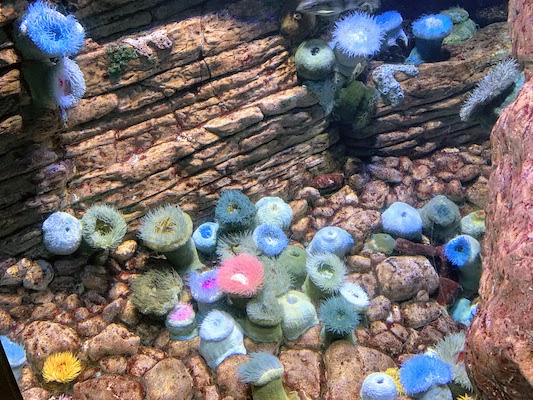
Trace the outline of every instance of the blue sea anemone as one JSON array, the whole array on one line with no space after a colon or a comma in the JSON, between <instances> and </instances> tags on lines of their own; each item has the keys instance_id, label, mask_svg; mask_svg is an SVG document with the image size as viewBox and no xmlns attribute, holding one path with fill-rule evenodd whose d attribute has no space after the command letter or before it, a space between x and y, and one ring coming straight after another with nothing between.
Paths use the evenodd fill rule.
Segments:
<instances>
[{"instance_id":1,"label":"blue sea anemone","mask_svg":"<svg viewBox=\"0 0 533 400\"><path fill-rule=\"evenodd\" d=\"M334 47L346 56L353 58L362 57L369 57L379 52L385 35L384 31L376 21L375 17L363 12L353 12L343 17L336 21L334 30L332 44L336 45Z\"/></svg>"},{"instance_id":2,"label":"blue sea anemone","mask_svg":"<svg viewBox=\"0 0 533 400\"><path fill-rule=\"evenodd\" d=\"M440 359L423 354L419 354L412 357L405 361L400 369L400 381L407 395L413 397L427 391L431 387L435 385L444 385L451 381L453 377L451 367Z\"/></svg>"},{"instance_id":3,"label":"blue sea anemone","mask_svg":"<svg viewBox=\"0 0 533 400\"><path fill-rule=\"evenodd\" d=\"M68 213L62 212L55 212L48 217L42 224L43 243L46 249L53 254L62 255L68 255L74 253L78 248L82 240L82 226L80 221Z\"/></svg>"},{"instance_id":4,"label":"blue sea anemone","mask_svg":"<svg viewBox=\"0 0 533 400\"><path fill-rule=\"evenodd\" d=\"M197 302L199 311L204 312L216 306L225 297L225 293L219 288L217 281L217 268L209 270L200 273L195 271L191 272L188 277L188 283L192 296Z\"/></svg>"},{"instance_id":5,"label":"blue sea anemone","mask_svg":"<svg viewBox=\"0 0 533 400\"><path fill-rule=\"evenodd\" d=\"M332 253L341 259L351 249L354 244L354 240L350 234L341 228L333 226L329 226L323 228L316 232L308 246L307 250L309 254L318 253Z\"/></svg>"},{"instance_id":6,"label":"blue sea anemone","mask_svg":"<svg viewBox=\"0 0 533 400\"><path fill-rule=\"evenodd\" d=\"M261 224L254 229L253 234L254 242L259 250L264 254L269 257L277 256L287 247L289 240L282 230L278 227L270 224Z\"/></svg>"},{"instance_id":7,"label":"blue sea anemone","mask_svg":"<svg viewBox=\"0 0 533 400\"><path fill-rule=\"evenodd\" d=\"M377 23L385 33L384 48L385 46L389 47L397 45L397 41L401 40L406 47L408 43L408 39L402 28L403 19L401 15L398 11L387 11L383 13L378 15L377 15L375 19Z\"/></svg>"},{"instance_id":8,"label":"blue sea anemone","mask_svg":"<svg viewBox=\"0 0 533 400\"><path fill-rule=\"evenodd\" d=\"M292 209L289 204L285 203L280 197L262 197L255 205L257 210L256 219L256 224L259 225L265 223L277 226L284 231L289 228L293 216Z\"/></svg>"},{"instance_id":9,"label":"blue sea anemone","mask_svg":"<svg viewBox=\"0 0 533 400\"><path fill-rule=\"evenodd\" d=\"M430 14L422 17L414 21L412 25L412 30L415 37L415 46L406 61L407 63L418 64L431 61L437 61L440 56L442 42L445 37L450 34L453 28L453 24L452 20L449 16L442 14Z\"/></svg>"},{"instance_id":10,"label":"blue sea anemone","mask_svg":"<svg viewBox=\"0 0 533 400\"><path fill-rule=\"evenodd\" d=\"M83 238L92 248L113 249L120 245L127 231L127 226L124 217L115 207L107 205L94 205L89 208L81 219Z\"/></svg>"},{"instance_id":11,"label":"blue sea anemone","mask_svg":"<svg viewBox=\"0 0 533 400\"><path fill-rule=\"evenodd\" d=\"M52 70L50 80L51 92L52 98L55 104L61 108L64 109L70 108L80 101L84 94L86 89L83 73L75 62L66 57L61 57Z\"/></svg>"},{"instance_id":12,"label":"blue sea anemone","mask_svg":"<svg viewBox=\"0 0 533 400\"><path fill-rule=\"evenodd\" d=\"M38 60L74 55L80 51L84 43L85 33L83 28L75 18L71 15L66 16L58 12L55 7L43 1L37 1L29 6L27 11L21 21L15 34L15 40L18 48L26 59L40 59Z\"/></svg>"},{"instance_id":13,"label":"blue sea anemone","mask_svg":"<svg viewBox=\"0 0 533 400\"><path fill-rule=\"evenodd\" d=\"M308 275L303 285L302 289L314 302L330 296L339 291L344 281L347 270L345 265L341 259L334 254L330 253L316 253L308 256L306 264Z\"/></svg>"},{"instance_id":14,"label":"blue sea anemone","mask_svg":"<svg viewBox=\"0 0 533 400\"><path fill-rule=\"evenodd\" d=\"M455 266L459 267L463 267L479 261L481 247L479 242L474 238L468 235L459 235L449 241L443 246L444 254L449 261Z\"/></svg>"},{"instance_id":15,"label":"blue sea anemone","mask_svg":"<svg viewBox=\"0 0 533 400\"><path fill-rule=\"evenodd\" d=\"M474 238L468 235L459 235L447 242L443 247L445 257L455 266L459 267L459 274L460 272L459 282L463 288L468 290L477 291L482 270L481 269L481 257L480 253L481 249L480 243Z\"/></svg>"},{"instance_id":16,"label":"blue sea anemone","mask_svg":"<svg viewBox=\"0 0 533 400\"><path fill-rule=\"evenodd\" d=\"M422 220L417 210L408 204L401 202L395 202L386 210L382 214L382 219L383 231L395 237L400 237L411 240L419 241L422 236Z\"/></svg>"},{"instance_id":17,"label":"blue sea anemone","mask_svg":"<svg viewBox=\"0 0 533 400\"><path fill-rule=\"evenodd\" d=\"M316 309L310 300L308 296L303 293L293 290L292 290L285 295L280 297L279 302L282 308L282 326L283 336L288 340L295 340L297 339L310 328L318 324L318 319Z\"/></svg>"},{"instance_id":18,"label":"blue sea anemone","mask_svg":"<svg viewBox=\"0 0 533 400\"><path fill-rule=\"evenodd\" d=\"M368 374L364 380L361 388L360 395L361 400L396 400L398 395L396 384L393 378L385 373L379 372Z\"/></svg>"},{"instance_id":19,"label":"blue sea anemone","mask_svg":"<svg viewBox=\"0 0 533 400\"><path fill-rule=\"evenodd\" d=\"M202 224L193 232L192 237L197 250L205 254L209 255L214 253L216 249L217 243L217 235L219 228L219 224L212 222L207 222Z\"/></svg>"},{"instance_id":20,"label":"blue sea anemone","mask_svg":"<svg viewBox=\"0 0 533 400\"><path fill-rule=\"evenodd\" d=\"M256 207L245 194L244 195L241 191L234 189L223 191L215 209L215 217L221 228L225 231L241 231L250 228L254 223L256 212Z\"/></svg>"},{"instance_id":21,"label":"blue sea anemone","mask_svg":"<svg viewBox=\"0 0 533 400\"><path fill-rule=\"evenodd\" d=\"M330 333L338 339L351 334L361 321L360 316L355 307L349 302L341 296L334 296L327 299L320 305L319 312L319 319L323 322L326 333Z\"/></svg>"},{"instance_id":22,"label":"blue sea anemone","mask_svg":"<svg viewBox=\"0 0 533 400\"><path fill-rule=\"evenodd\" d=\"M200 326L199 331L200 340L199 351L202 356L210 368L214 369L227 357L234 354L246 354L246 350L243 343L243 335L241 329L230 314L217 310L211 310L205 317Z\"/></svg>"}]
</instances>

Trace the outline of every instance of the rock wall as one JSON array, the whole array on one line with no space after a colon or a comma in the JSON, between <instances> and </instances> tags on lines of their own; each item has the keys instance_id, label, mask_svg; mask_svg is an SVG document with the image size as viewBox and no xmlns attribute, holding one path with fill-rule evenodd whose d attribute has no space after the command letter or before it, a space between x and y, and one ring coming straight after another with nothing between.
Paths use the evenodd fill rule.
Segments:
<instances>
[{"instance_id":1,"label":"rock wall","mask_svg":"<svg viewBox=\"0 0 533 400\"><path fill-rule=\"evenodd\" d=\"M56 111L31 110L29 96L20 72L21 60L8 39L13 19L24 9L24 3L2 8L1 18L4 46L0 59L3 74L0 81L0 259L28 251L40 242L40 225L46 213L70 207L77 211L98 202L114 203L125 213L133 229L137 218L158 204L177 201L197 219L210 211L222 188L237 187L255 198L266 193L287 197L314 175L338 168L338 134L327 127L323 111L313 94L299 86L289 56L287 40L278 35L279 26L272 10L257 2L244 0L223 5L218 1L194 7L200 1L77 2L79 9L73 13L87 29L88 40L83 51L76 59L85 76L87 89L84 99L68 113L68 123L62 127ZM110 61L126 42L137 44L137 57L128 62L122 74L116 78L109 75ZM154 32L163 41L171 41L169 49L146 42L147 35Z\"/></svg>"},{"instance_id":2,"label":"rock wall","mask_svg":"<svg viewBox=\"0 0 533 400\"><path fill-rule=\"evenodd\" d=\"M513 104L506 109L492 131L491 138L493 162L496 167L489 180L489 200L487 208L487 230L483 250L484 260L480 291L480 304L477 315L468 332L466 360L470 373L482 399L498 400L503 399L530 399L533 387L533 304L531 295L533 278L533 215L531 210L533 206L533 82L531 78L531 68L533 57L530 46L533 34L530 28L533 15L533 7L528 0L510 1L510 23L514 55L526 66L526 74L529 78Z\"/></svg>"}]
</instances>

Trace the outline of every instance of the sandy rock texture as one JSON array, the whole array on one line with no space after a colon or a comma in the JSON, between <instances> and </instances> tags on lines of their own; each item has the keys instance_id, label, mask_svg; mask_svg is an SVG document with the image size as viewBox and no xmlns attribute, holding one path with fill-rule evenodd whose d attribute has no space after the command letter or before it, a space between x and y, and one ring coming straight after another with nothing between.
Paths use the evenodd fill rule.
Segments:
<instances>
[{"instance_id":1,"label":"sandy rock texture","mask_svg":"<svg viewBox=\"0 0 533 400\"><path fill-rule=\"evenodd\" d=\"M531 79L531 69L533 58L531 47L532 34L529 23L533 17L533 8L530 2L523 0L511 0L509 4L509 23L514 55L525 65L526 83L513 104L506 109L492 131L491 138L493 161L495 168L489 179L489 202L487 206L487 231L484 248L484 269L479 290L481 298L478 314L468 332L465 359L472 379L482 399L529 399L533 386L533 346L531 300L530 296L532 276L531 264L533 259L532 242L533 217L531 211L533 192L531 172L533 168L532 148L533 144L531 122L533 118L531 107L533 99L533 83Z\"/></svg>"},{"instance_id":2,"label":"sandy rock texture","mask_svg":"<svg viewBox=\"0 0 533 400\"><path fill-rule=\"evenodd\" d=\"M473 379L484 399L529 399L533 388L533 335L531 328L533 321L531 310L531 283L533 279L531 265L533 258L533 240L531 232L533 228L533 217L531 210L533 199L533 160L531 154L533 143L531 124L533 117L531 106L533 99L533 83L530 79L524 86L515 102L505 111L492 132L493 155L496 168L489 180L489 196L492 200L487 206L487 230L484 249L484 270L479 291L482 299L478 313L469 331L468 340L467 362Z\"/></svg>"}]
</instances>

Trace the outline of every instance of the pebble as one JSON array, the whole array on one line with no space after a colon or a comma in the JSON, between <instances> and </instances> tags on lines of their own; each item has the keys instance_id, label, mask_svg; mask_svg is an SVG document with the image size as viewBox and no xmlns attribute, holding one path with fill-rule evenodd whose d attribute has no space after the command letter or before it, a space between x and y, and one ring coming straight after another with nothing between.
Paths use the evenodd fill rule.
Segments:
<instances>
[{"instance_id":1,"label":"pebble","mask_svg":"<svg viewBox=\"0 0 533 400\"><path fill-rule=\"evenodd\" d=\"M144 400L144 391L141 384L133 379L116 374L104 374L104 375L76 383L74 386L74 398L81 400L89 400L93 399L106 400Z\"/></svg>"},{"instance_id":2,"label":"pebble","mask_svg":"<svg viewBox=\"0 0 533 400\"><path fill-rule=\"evenodd\" d=\"M54 277L54 271L52 265L46 261L42 260L37 260L31 264L26 273L23 279L23 286L27 289L35 290L39 291L46 290L48 286L52 281Z\"/></svg>"},{"instance_id":3,"label":"pebble","mask_svg":"<svg viewBox=\"0 0 533 400\"><path fill-rule=\"evenodd\" d=\"M112 355L136 355L139 348L140 342L140 337L131 333L128 329L121 325L117 324L110 324L101 332L84 343L84 350L92 361L97 361L105 356Z\"/></svg>"},{"instance_id":4,"label":"pebble","mask_svg":"<svg viewBox=\"0 0 533 400\"><path fill-rule=\"evenodd\" d=\"M191 400L194 394L193 387L193 380L183 362L175 358L166 358L158 363L143 376L144 387L146 391L146 400Z\"/></svg>"}]
</instances>

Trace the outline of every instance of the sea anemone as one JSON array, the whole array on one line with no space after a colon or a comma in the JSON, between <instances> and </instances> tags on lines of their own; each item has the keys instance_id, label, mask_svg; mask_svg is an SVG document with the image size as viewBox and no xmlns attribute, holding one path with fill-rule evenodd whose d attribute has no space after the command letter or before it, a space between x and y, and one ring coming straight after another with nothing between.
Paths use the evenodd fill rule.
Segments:
<instances>
[{"instance_id":1,"label":"sea anemone","mask_svg":"<svg viewBox=\"0 0 533 400\"><path fill-rule=\"evenodd\" d=\"M138 231L138 235L146 246L155 251L162 252L173 265L184 273L187 273L202 266L195 247L191 237L193 225L190 216L182 211L178 205L172 205L168 204L157 208L148 212L141 220L141 224Z\"/></svg>"},{"instance_id":2,"label":"sea anemone","mask_svg":"<svg viewBox=\"0 0 533 400\"><path fill-rule=\"evenodd\" d=\"M177 249L185 245L192 235L192 221L189 215L184 213L178 205L172 205L168 204L149 211L141 220L141 224L138 230L138 235L145 245L154 251L163 252L169 252Z\"/></svg>"},{"instance_id":3,"label":"sea anemone","mask_svg":"<svg viewBox=\"0 0 533 400\"><path fill-rule=\"evenodd\" d=\"M243 343L243 335L241 329L230 314L217 310L211 310L205 317L200 326L199 331L200 340L199 351L202 356L210 368L214 369L227 357L234 354L246 354L246 350Z\"/></svg>"},{"instance_id":4,"label":"sea anemone","mask_svg":"<svg viewBox=\"0 0 533 400\"><path fill-rule=\"evenodd\" d=\"M370 304L369 297L365 291L360 285L350 282L346 282L341 285L339 290L339 294L346 300L355 308L357 312L362 314L366 312Z\"/></svg>"},{"instance_id":5,"label":"sea anemone","mask_svg":"<svg viewBox=\"0 0 533 400\"><path fill-rule=\"evenodd\" d=\"M453 202L443 195L438 195L433 198L419 210L423 225L423 232L436 242L442 242L454 236L459 230L461 217L459 207Z\"/></svg>"},{"instance_id":6,"label":"sea anemone","mask_svg":"<svg viewBox=\"0 0 533 400\"><path fill-rule=\"evenodd\" d=\"M471 213L462 218L460 223L461 227L461 233L471 236L478 240L484 235L486 228L485 223L485 219L486 215L484 210L479 210Z\"/></svg>"},{"instance_id":7,"label":"sea anemone","mask_svg":"<svg viewBox=\"0 0 533 400\"><path fill-rule=\"evenodd\" d=\"M472 392L473 388L466 372L465 364L461 357L464 351L465 341L465 330L457 333L450 333L436 343L436 345L428 350L426 354L436 357L443 361L451 366L454 382L466 389Z\"/></svg>"},{"instance_id":8,"label":"sea anemone","mask_svg":"<svg viewBox=\"0 0 533 400\"><path fill-rule=\"evenodd\" d=\"M237 373L241 380L245 383L250 383L252 386L252 396L254 400L288 400L289 398L284 390L281 378L284 372L284 367L278 358L268 353L260 352L260 353L250 353L250 359L239 367Z\"/></svg>"},{"instance_id":9,"label":"sea anemone","mask_svg":"<svg viewBox=\"0 0 533 400\"><path fill-rule=\"evenodd\" d=\"M304 249L293 245L288 245L279 255L276 261L276 265L281 269L285 269L291 276L295 287L301 287L307 275L306 265L307 253Z\"/></svg>"},{"instance_id":10,"label":"sea anemone","mask_svg":"<svg viewBox=\"0 0 533 400\"><path fill-rule=\"evenodd\" d=\"M250 255L245 253L223 260L217 274L217 282L221 290L233 296L244 297L248 298L254 296L263 284L264 274L264 269L260 260Z\"/></svg>"},{"instance_id":11,"label":"sea anemone","mask_svg":"<svg viewBox=\"0 0 533 400\"><path fill-rule=\"evenodd\" d=\"M277 256L287 247L289 240L282 230L278 226L267 224L261 224L254 229L252 237L258 249L264 254L269 257Z\"/></svg>"},{"instance_id":12,"label":"sea anemone","mask_svg":"<svg viewBox=\"0 0 533 400\"><path fill-rule=\"evenodd\" d=\"M223 234L218 238L216 252L217 256L222 260L244 253L259 257L261 253L254 242L251 230L245 230L247 231L227 233Z\"/></svg>"},{"instance_id":13,"label":"sea anemone","mask_svg":"<svg viewBox=\"0 0 533 400\"><path fill-rule=\"evenodd\" d=\"M354 244L354 240L350 234L341 228L333 226L329 226L323 228L316 232L308 246L307 250L309 254L318 253L332 253L341 259L351 249Z\"/></svg>"},{"instance_id":14,"label":"sea anemone","mask_svg":"<svg viewBox=\"0 0 533 400\"><path fill-rule=\"evenodd\" d=\"M280 297L279 301L282 308L282 326L283 336L288 340L295 340L312 327L319 323L315 307L314 306L306 294L293 290Z\"/></svg>"},{"instance_id":15,"label":"sea anemone","mask_svg":"<svg viewBox=\"0 0 533 400\"><path fill-rule=\"evenodd\" d=\"M469 327L477 311L477 304L472 304L472 301L466 298L459 298L454 304L450 311L450 315L454 321L463 325Z\"/></svg>"},{"instance_id":16,"label":"sea anemone","mask_svg":"<svg viewBox=\"0 0 533 400\"><path fill-rule=\"evenodd\" d=\"M84 43L85 33L83 28L75 18L71 15L66 16L58 12L55 7L43 1L38 1L28 6L28 10L20 21L15 33L15 40L17 47L26 59L37 59L39 60L74 55L80 51Z\"/></svg>"},{"instance_id":17,"label":"sea anemone","mask_svg":"<svg viewBox=\"0 0 533 400\"><path fill-rule=\"evenodd\" d=\"M233 189L229 190L223 191L215 209L215 217L222 230L227 231L240 231L251 228L254 223L256 212L256 207L245 194L238 190Z\"/></svg>"},{"instance_id":18,"label":"sea anemone","mask_svg":"<svg viewBox=\"0 0 533 400\"><path fill-rule=\"evenodd\" d=\"M411 240L418 241L422 238L422 220L417 210L408 204L401 202L395 202L382 213L382 219L383 231L395 237L400 237Z\"/></svg>"},{"instance_id":19,"label":"sea anemone","mask_svg":"<svg viewBox=\"0 0 533 400\"><path fill-rule=\"evenodd\" d=\"M63 109L71 108L77 103L78 103L85 93L86 88L83 73L75 62L66 57L62 57L51 70L50 84L51 88L51 96L55 105L56 105Z\"/></svg>"},{"instance_id":20,"label":"sea anemone","mask_svg":"<svg viewBox=\"0 0 533 400\"><path fill-rule=\"evenodd\" d=\"M69 255L75 252L78 248L82 240L82 225L80 221L70 214L63 212L55 212L48 217L43 223L42 228L43 244L48 251L54 254L61 255Z\"/></svg>"},{"instance_id":21,"label":"sea anemone","mask_svg":"<svg viewBox=\"0 0 533 400\"><path fill-rule=\"evenodd\" d=\"M442 41L446 36L450 34L453 28L453 24L452 20L449 16L442 14L433 14L423 16L413 22L412 27L413 34L415 37L415 46L406 61L407 63L418 64L431 61L437 61L440 57Z\"/></svg>"},{"instance_id":22,"label":"sea anemone","mask_svg":"<svg viewBox=\"0 0 533 400\"><path fill-rule=\"evenodd\" d=\"M403 19L401 15L398 11L387 11L383 13L378 15L377 15L375 19L377 23L385 33L384 46L382 47L391 47L397 45L397 41L401 40L406 47L408 44L408 39L405 33L402 28Z\"/></svg>"},{"instance_id":23,"label":"sea anemone","mask_svg":"<svg viewBox=\"0 0 533 400\"><path fill-rule=\"evenodd\" d=\"M422 393L428 391L433 385L445 385L453 379L452 371L450 366L438 358L423 354L419 354L412 357L405 361L400 369L400 381L407 395L413 397L418 396Z\"/></svg>"},{"instance_id":24,"label":"sea anemone","mask_svg":"<svg viewBox=\"0 0 533 400\"><path fill-rule=\"evenodd\" d=\"M397 390L398 395L404 395L404 391L400 381L400 375L399 368L397 367L393 367L389 368L384 371L383 372L391 377L395 383Z\"/></svg>"},{"instance_id":25,"label":"sea anemone","mask_svg":"<svg viewBox=\"0 0 533 400\"><path fill-rule=\"evenodd\" d=\"M267 289L277 297L286 294L293 286L293 279L290 273L284 268L280 266L277 259L273 259L264 256L259 258L263 264L265 275L263 289Z\"/></svg>"},{"instance_id":26,"label":"sea anemone","mask_svg":"<svg viewBox=\"0 0 533 400\"><path fill-rule=\"evenodd\" d=\"M346 273L346 267L342 260L334 254L330 253L317 253L308 256L306 264L308 275L303 285L304 292L314 301L326 298L339 291L344 281Z\"/></svg>"},{"instance_id":27,"label":"sea anemone","mask_svg":"<svg viewBox=\"0 0 533 400\"><path fill-rule=\"evenodd\" d=\"M195 271L191 272L188 277L188 283L192 297L198 302L198 310L204 312L213 308L225 297L225 294L218 285L217 278L218 269L214 269L208 270L200 273Z\"/></svg>"},{"instance_id":28,"label":"sea anemone","mask_svg":"<svg viewBox=\"0 0 533 400\"><path fill-rule=\"evenodd\" d=\"M458 267L460 275L459 282L464 289L476 292L479 286L479 282L481 275L481 257L480 253L481 249L480 243L474 238L468 235L459 235L447 242L443 247L444 254L447 260L453 265Z\"/></svg>"},{"instance_id":29,"label":"sea anemone","mask_svg":"<svg viewBox=\"0 0 533 400\"><path fill-rule=\"evenodd\" d=\"M502 106L509 103L516 96L516 92L522 85L522 75L519 70L519 64L513 59L507 58L496 65L478 82L476 87L473 91L469 93L466 100L462 106L459 114L462 121L488 120L489 124L493 124L501 112ZM490 119L487 119L487 115L490 115Z\"/></svg>"},{"instance_id":30,"label":"sea anemone","mask_svg":"<svg viewBox=\"0 0 533 400\"><path fill-rule=\"evenodd\" d=\"M151 314L160 317L165 315L179 302L183 286L183 282L179 274L174 269L169 268L165 269L150 269L132 280L130 284L131 290L130 299L137 308L143 314Z\"/></svg>"},{"instance_id":31,"label":"sea anemone","mask_svg":"<svg viewBox=\"0 0 533 400\"><path fill-rule=\"evenodd\" d=\"M384 31L376 21L375 17L363 12L354 12L338 19L335 23L335 28L332 36L333 38L332 43L337 51L335 55L341 54L348 58L369 57L379 52L385 35Z\"/></svg>"},{"instance_id":32,"label":"sea anemone","mask_svg":"<svg viewBox=\"0 0 533 400\"><path fill-rule=\"evenodd\" d=\"M382 253L386 255L392 255L394 252L396 241L392 236L386 233L378 233L376 234L372 234L370 238L364 243L364 251L374 253Z\"/></svg>"},{"instance_id":33,"label":"sea anemone","mask_svg":"<svg viewBox=\"0 0 533 400\"><path fill-rule=\"evenodd\" d=\"M332 73L335 65L335 55L328 43L320 39L311 39L301 43L298 47L295 54L295 59L296 70L299 76L304 79L315 80L321 80L331 73Z\"/></svg>"},{"instance_id":34,"label":"sea anemone","mask_svg":"<svg viewBox=\"0 0 533 400\"><path fill-rule=\"evenodd\" d=\"M83 239L93 248L114 249L120 245L127 231L127 226L123 215L114 207L107 205L96 205L89 208L81 219Z\"/></svg>"},{"instance_id":35,"label":"sea anemone","mask_svg":"<svg viewBox=\"0 0 533 400\"><path fill-rule=\"evenodd\" d=\"M246 306L246 318L243 326L246 335L256 342L278 342L282 337L282 330L281 326L282 318L282 308L274 294L269 290L262 290L258 296L248 302Z\"/></svg>"},{"instance_id":36,"label":"sea anemone","mask_svg":"<svg viewBox=\"0 0 533 400\"><path fill-rule=\"evenodd\" d=\"M354 306L341 296L334 296L327 299L320 305L319 312L319 320L323 322L324 326L324 342L327 346L334 340L342 338L346 338L349 340L354 341L353 336L353 330L359 325L361 320L358 312Z\"/></svg>"},{"instance_id":37,"label":"sea anemone","mask_svg":"<svg viewBox=\"0 0 533 400\"><path fill-rule=\"evenodd\" d=\"M171 340L189 340L198 335L198 331L196 327L195 313L191 304L187 303L178 303L167 315L165 325L169 331Z\"/></svg>"},{"instance_id":38,"label":"sea anemone","mask_svg":"<svg viewBox=\"0 0 533 400\"><path fill-rule=\"evenodd\" d=\"M210 255L214 253L216 249L217 245L217 238L219 227L218 223L211 222L207 222L200 225L193 233L192 238L196 247L198 251L205 254Z\"/></svg>"},{"instance_id":39,"label":"sea anemone","mask_svg":"<svg viewBox=\"0 0 533 400\"><path fill-rule=\"evenodd\" d=\"M78 357L71 352L67 351L50 354L45 360L42 369L42 375L46 383L47 382L69 383L78 377L81 372L82 366Z\"/></svg>"},{"instance_id":40,"label":"sea anemone","mask_svg":"<svg viewBox=\"0 0 533 400\"><path fill-rule=\"evenodd\" d=\"M369 374L364 380L360 392L360 396L361 400L396 400L398 395L395 380L387 374L379 372Z\"/></svg>"},{"instance_id":41,"label":"sea anemone","mask_svg":"<svg viewBox=\"0 0 533 400\"><path fill-rule=\"evenodd\" d=\"M292 208L279 197L262 197L255 205L257 212L255 219L257 225L265 223L277 226L283 230L289 229L292 218Z\"/></svg>"}]
</instances>

